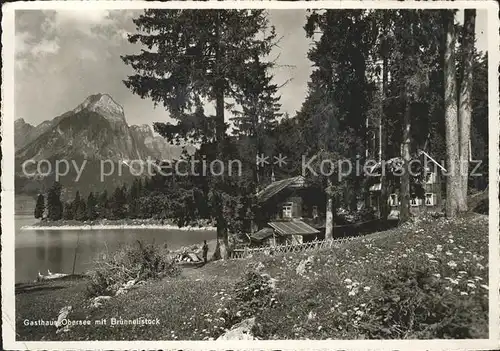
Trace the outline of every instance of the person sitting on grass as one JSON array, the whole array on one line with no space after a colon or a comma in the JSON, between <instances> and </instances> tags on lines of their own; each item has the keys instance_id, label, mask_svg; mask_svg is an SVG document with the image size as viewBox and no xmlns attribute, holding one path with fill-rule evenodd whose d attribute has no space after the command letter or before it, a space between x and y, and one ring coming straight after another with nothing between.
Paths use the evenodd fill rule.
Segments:
<instances>
[{"instance_id":1,"label":"person sitting on grass","mask_svg":"<svg viewBox=\"0 0 500 351\"><path fill-rule=\"evenodd\" d=\"M204 239L204 244L202 248L203 254L203 259L205 264L207 263L208 247L207 241L205 240Z\"/></svg>"}]
</instances>

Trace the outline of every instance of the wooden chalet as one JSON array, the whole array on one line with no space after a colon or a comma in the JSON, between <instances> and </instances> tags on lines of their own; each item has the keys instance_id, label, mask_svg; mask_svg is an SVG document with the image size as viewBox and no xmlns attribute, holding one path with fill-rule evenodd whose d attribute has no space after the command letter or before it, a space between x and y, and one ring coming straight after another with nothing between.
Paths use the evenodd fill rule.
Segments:
<instances>
[{"instance_id":1,"label":"wooden chalet","mask_svg":"<svg viewBox=\"0 0 500 351\"><path fill-rule=\"evenodd\" d=\"M415 181L411 184L410 213L416 216L425 213L436 212L440 212L444 209L445 203L445 185L443 173L447 170L428 154L422 150L420 157L423 165L425 165L425 172L419 181ZM399 211L401 202L399 177L395 177L397 181L389 181L388 188L388 197L386 200L390 207L389 219L397 219L399 216ZM380 210L381 192L381 184L379 179L377 182L369 187L369 193L366 205L378 212ZM387 161L388 164L395 163L402 165L402 159L398 157ZM371 170L376 172L380 166L380 162Z\"/></svg>"},{"instance_id":2,"label":"wooden chalet","mask_svg":"<svg viewBox=\"0 0 500 351\"><path fill-rule=\"evenodd\" d=\"M257 208L250 237L253 244L261 246L272 246L288 244L298 244L319 239L324 228L325 222L325 194L321 189L306 184L304 177L298 176L273 182L256 194Z\"/></svg>"}]
</instances>

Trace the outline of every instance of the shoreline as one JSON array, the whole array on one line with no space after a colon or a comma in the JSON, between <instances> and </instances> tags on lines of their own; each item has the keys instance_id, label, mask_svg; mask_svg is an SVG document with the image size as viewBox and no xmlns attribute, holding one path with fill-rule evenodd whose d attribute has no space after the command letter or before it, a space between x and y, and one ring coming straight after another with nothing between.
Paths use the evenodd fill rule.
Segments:
<instances>
[{"instance_id":1,"label":"shoreline","mask_svg":"<svg viewBox=\"0 0 500 351\"><path fill-rule=\"evenodd\" d=\"M136 230L145 229L171 230L188 231L215 231L217 227L206 225L195 226L189 225L181 227L171 223L167 224L162 224L158 222L145 221L141 223L141 221L134 221L130 223L125 223L118 221L102 221L104 222L88 223L45 223L41 224L39 223L23 226L19 229L24 231L43 230L48 230L52 231L65 230L127 230L132 229Z\"/></svg>"}]
</instances>

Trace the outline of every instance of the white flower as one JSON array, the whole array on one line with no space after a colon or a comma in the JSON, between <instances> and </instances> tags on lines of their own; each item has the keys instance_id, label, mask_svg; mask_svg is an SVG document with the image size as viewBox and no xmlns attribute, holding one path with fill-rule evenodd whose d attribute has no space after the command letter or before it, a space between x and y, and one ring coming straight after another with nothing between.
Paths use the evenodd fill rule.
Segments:
<instances>
[{"instance_id":1,"label":"white flower","mask_svg":"<svg viewBox=\"0 0 500 351\"><path fill-rule=\"evenodd\" d=\"M352 282L352 280L347 278L343 281L347 284L351 284Z\"/></svg>"},{"instance_id":2,"label":"white flower","mask_svg":"<svg viewBox=\"0 0 500 351\"><path fill-rule=\"evenodd\" d=\"M450 261L446 264L450 267L453 268L457 267L457 265L454 261Z\"/></svg>"},{"instance_id":3,"label":"white flower","mask_svg":"<svg viewBox=\"0 0 500 351\"><path fill-rule=\"evenodd\" d=\"M402 257L405 258L409 256L407 254L403 254Z\"/></svg>"},{"instance_id":4,"label":"white flower","mask_svg":"<svg viewBox=\"0 0 500 351\"><path fill-rule=\"evenodd\" d=\"M361 316L365 315L364 314L364 312L360 310L358 310L357 312L356 310L356 315Z\"/></svg>"},{"instance_id":5,"label":"white flower","mask_svg":"<svg viewBox=\"0 0 500 351\"><path fill-rule=\"evenodd\" d=\"M427 253L424 254L430 259L434 259L436 257L434 255Z\"/></svg>"},{"instance_id":6,"label":"white flower","mask_svg":"<svg viewBox=\"0 0 500 351\"><path fill-rule=\"evenodd\" d=\"M440 278L441 276L438 272L437 274L433 274L433 276L437 277L435 278Z\"/></svg>"},{"instance_id":7,"label":"white flower","mask_svg":"<svg viewBox=\"0 0 500 351\"><path fill-rule=\"evenodd\" d=\"M438 245L437 244L436 249L438 252L442 251L442 245Z\"/></svg>"},{"instance_id":8,"label":"white flower","mask_svg":"<svg viewBox=\"0 0 500 351\"><path fill-rule=\"evenodd\" d=\"M367 286L366 286L362 289L366 292L367 292L371 290L371 287Z\"/></svg>"},{"instance_id":9,"label":"white flower","mask_svg":"<svg viewBox=\"0 0 500 351\"><path fill-rule=\"evenodd\" d=\"M448 256L452 256L453 254L451 252L447 251L445 254Z\"/></svg>"},{"instance_id":10,"label":"white flower","mask_svg":"<svg viewBox=\"0 0 500 351\"><path fill-rule=\"evenodd\" d=\"M348 294L349 296L353 296L357 293L353 290L349 292Z\"/></svg>"},{"instance_id":11,"label":"white flower","mask_svg":"<svg viewBox=\"0 0 500 351\"><path fill-rule=\"evenodd\" d=\"M452 291L452 288L450 287L445 287L445 290L450 291Z\"/></svg>"},{"instance_id":12,"label":"white flower","mask_svg":"<svg viewBox=\"0 0 500 351\"><path fill-rule=\"evenodd\" d=\"M460 295L465 296L469 295L468 294L467 292L462 292L464 291L460 292Z\"/></svg>"}]
</instances>

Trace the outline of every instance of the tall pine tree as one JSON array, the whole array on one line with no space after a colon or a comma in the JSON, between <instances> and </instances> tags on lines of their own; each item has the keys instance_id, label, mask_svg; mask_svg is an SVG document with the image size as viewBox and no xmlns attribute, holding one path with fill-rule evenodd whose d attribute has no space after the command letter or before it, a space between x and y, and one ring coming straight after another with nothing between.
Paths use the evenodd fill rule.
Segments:
<instances>
[{"instance_id":1,"label":"tall pine tree","mask_svg":"<svg viewBox=\"0 0 500 351\"><path fill-rule=\"evenodd\" d=\"M213 150L207 158L209 162L214 159L227 160L229 141L226 134L227 124L225 119L226 99L238 97L256 57L262 57L269 54L274 43L275 36L274 29L268 25L267 15L264 10L147 10L134 21L138 32L129 37L130 42L143 44L147 49L136 55L123 56L123 61L137 72L125 81L125 85L141 97L149 97L157 104L161 104L169 110L170 116L178 121L176 125L161 123L155 124L156 131L170 139L196 140L211 146ZM208 177L208 199L217 228L217 247L214 257L227 258L229 254L228 241L228 230L235 189L230 184L232 180L227 177ZM202 106L207 101L215 103L215 116L206 116Z\"/></svg>"},{"instance_id":2,"label":"tall pine tree","mask_svg":"<svg viewBox=\"0 0 500 351\"><path fill-rule=\"evenodd\" d=\"M367 62L376 37L372 29L369 14L363 10L328 10L326 11L312 12L308 17L305 29L308 37L315 38L318 31L322 34L308 53L308 57L314 63L315 69L312 74L309 95L303 107L302 116L306 122L302 124L310 131L305 133L310 141L311 151L317 158L318 165L326 161L320 180L327 194L326 211L325 237L330 240L333 235L335 203L344 203L347 208L356 209L360 193L362 177L353 172L340 182L336 181L339 170L332 167L339 159L347 159L356 165L357 158L365 153L366 125L367 112L374 87L367 80ZM340 198L342 193L346 194L343 199Z\"/></svg>"},{"instance_id":3,"label":"tall pine tree","mask_svg":"<svg viewBox=\"0 0 500 351\"><path fill-rule=\"evenodd\" d=\"M63 213L63 204L60 197L61 197L62 187L59 182L55 182L49 189L47 195L47 201L48 219L54 221L61 220Z\"/></svg>"},{"instance_id":4,"label":"tall pine tree","mask_svg":"<svg viewBox=\"0 0 500 351\"><path fill-rule=\"evenodd\" d=\"M87 203L86 207L87 211L87 218L90 220L95 220L97 217L97 200L94 195L91 191L87 199Z\"/></svg>"},{"instance_id":5,"label":"tall pine tree","mask_svg":"<svg viewBox=\"0 0 500 351\"><path fill-rule=\"evenodd\" d=\"M44 194L39 194L37 198L36 204L34 212L34 217L37 219L42 219L45 211L45 199L43 195Z\"/></svg>"}]
</instances>

